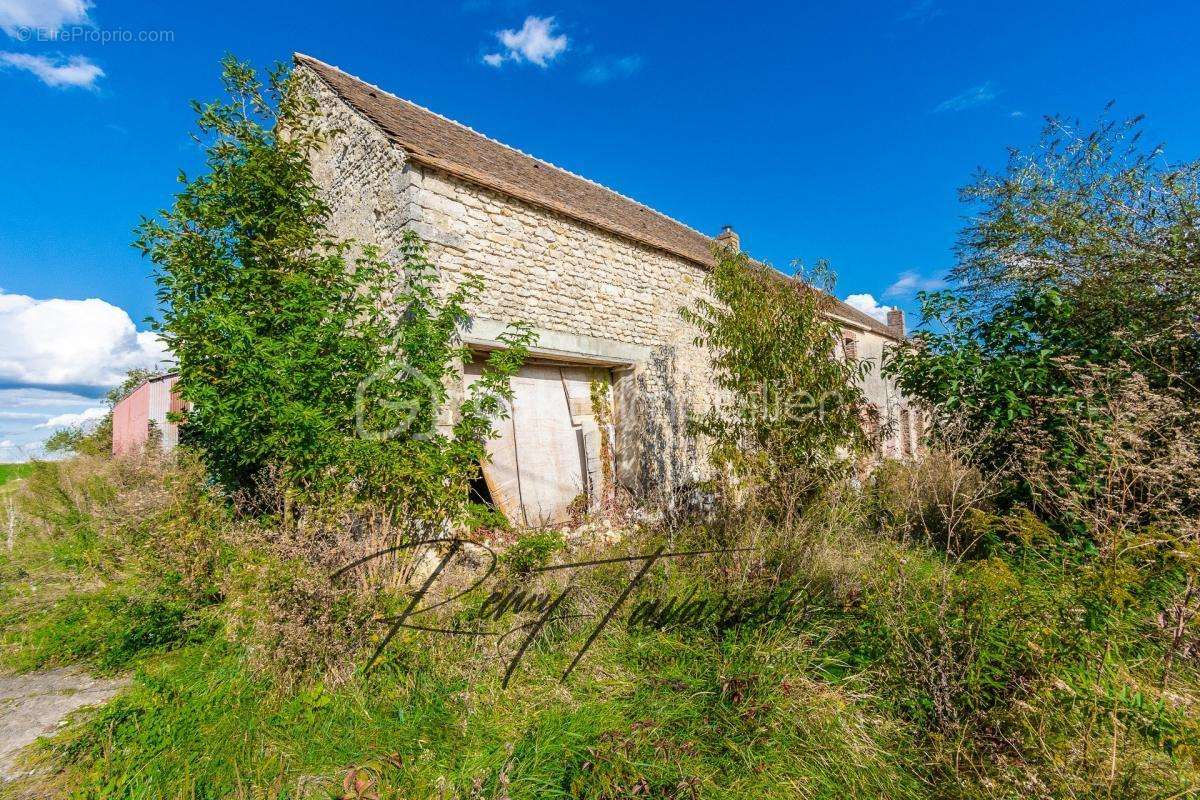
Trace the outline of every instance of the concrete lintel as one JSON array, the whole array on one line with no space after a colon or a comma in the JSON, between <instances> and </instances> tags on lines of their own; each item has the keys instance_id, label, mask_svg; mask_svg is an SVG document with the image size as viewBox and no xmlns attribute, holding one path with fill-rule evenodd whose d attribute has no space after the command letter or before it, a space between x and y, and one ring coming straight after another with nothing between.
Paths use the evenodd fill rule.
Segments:
<instances>
[{"instance_id":1,"label":"concrete lintel","mask_svg":"<svg viewBox=\"0 0 1200 800\"><path fill-rule=\"evenodd\" d=\"M543 358L607 366L628 366L647 360L651 348L588 335L534 328L537 340L530 350L532 355ZM509 324L498 320L474 318L470 327L463 335L463 341L472 348L484 350L502 347L498 337Z\"/></svg>"}]
</instances>

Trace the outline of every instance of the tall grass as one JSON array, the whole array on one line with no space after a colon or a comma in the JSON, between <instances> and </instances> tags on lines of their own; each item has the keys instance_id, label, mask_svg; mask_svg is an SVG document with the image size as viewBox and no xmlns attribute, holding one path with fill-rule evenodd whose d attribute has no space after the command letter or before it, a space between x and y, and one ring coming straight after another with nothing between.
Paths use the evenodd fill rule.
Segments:
<instances>
[{"instance_id":1,"label":"tall grass","mask_svg":"<svg viewBox=\"0 0 1200 800\"><path fill-rule=\"evenodd\" d=\"M383 630L361 616L393 612L428 571L428 556L397 561L394 574L325 589L332 558L313 543L348 554L385 545L399 534L358 518L351 530L334 520L239 519L190 464L145 464L82 459L37 467L21 491L23 526L12 555L0 555L4 663L19 669L70 663L133 674L131 686L104 708L71 726L36 756L50 772L39 784L70 796L104 798L458 797L463 798L871 798L1186 797L1200 785L1200 681L1194 656L1184 659L1165 688L1159 684L1166 637L1153 621L1174 577L1163 573L1132 587L1123 602L1097 607L1084 580L1088 557L1066 546L1026 546L1022 520L975 509L970 556L949 556L927 532L947 529L931 520L950 481L930 479L934 499L922 501L910 476L890 475L888 486L908 486L898 507L894 490L833 487L787 530L765 529L752 512L670 529L635 528L617 545L568 544L543 532L522 540L499 562L496 585L554 591L572 578L575 588L563 609L583 616L549 626L505 687L504 672L518 642L402 630L371 673L362 669ZM754 547L719 555L659 563L636 597L757 597L780 586L796 588L805 600L799 612L778 620L724 628L703 619L656 628L630 625L618 614L565 683L561 674L638 565L616 563L568 574L536 572L544 564L644 553L660 546L673 550ZM481 623L481 592L421 618L430 627L469 627ZM450 580L468 582L478 563L454 565ZM516 627L537 615L509 611L499 627Z\"/></svg>"}]
</instances>

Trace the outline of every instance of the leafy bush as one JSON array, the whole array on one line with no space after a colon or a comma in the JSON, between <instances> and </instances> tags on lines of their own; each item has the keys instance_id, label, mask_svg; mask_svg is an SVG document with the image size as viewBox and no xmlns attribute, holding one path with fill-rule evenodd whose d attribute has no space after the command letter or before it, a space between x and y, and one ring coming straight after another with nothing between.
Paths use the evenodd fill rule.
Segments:
<instances>
[{"instance_id":1,"label":"leafy bush","mask_svg":"<svg viewBox=\"0 0 1200 800\"><path fill-rule=\"evenodd\" d=\"M457 335L468 320L466 308L483 284L470 278L442 296L434 291L438 277L422 243L410 231L404 238L399 265L382 260L373 248L334 239L327 230L329 210L310 172L310 156L324 141L313 121L316 103L283 68L273 71L265 88L248 66L230 58L223 63L227 100L196 106L200 133L207 143L208 173L183 182L172 208L142 223L137 244L155 265L163 315L158 329L178 360L179 393L190 405L182 439L199 450L213 475L231 492L254 493L266 473L283 491L283 514L296 502L319 506L352 498L386 503L419 534L461 517L494 419L504 413L510 378L520 367L533 336L527 327L515 326L500 337L507 349L495 351L449 430L437 427L452 383L467 352Z\"/></svg>"},{"instance_id":2,"label":"leafy bush","mask_svg":"<svg viewBox=\"0 0 1200 800\"><path fill-rule=\"evenodd\" d=\"M554 530L536 530L522 535L503 553L502 561L515 574L527 574L532 570L548 563L553 555L565 547L565 541L562 533Z\"/></svg>"},{"instance_id":3,"label":"leafy bush","mask_svg":"<svg viewBox=\"0 0 1200 800\"><path fill-rule=\"evenodd\" d=\"M1200 403L1200 329L1195 310L1200 304L1200 262L1195 244L1200 238L1200 163L1169 164L1158 149L1140 144L1140 117L1120 125L1108 121L1088 134L1060 119L1049 120L1039 147L1030 152L1013 150L1003 174L984 173L961 194L973 206L970 221L960 237L955 290L922 295L923 316L937 324L916 334L884 367L910 396L919 398L938 414L966 419L984 443L981 465L990 472L1004 467L1022 435L1035 435L1058 466L1075 470L1073 480L1088 481L1091 464L1081 464L1066 429L1098 404L1073 377L1073 371L1101 370L1114 387L1127 379L1142 379L1149 391L1176 393L1186 406ZM1029 498L1018 480L1011 494Z\"/></svg>"},{"instance_id":4,"label":"leafy bush","mask_svg":"<svg viewBox=\"0 0 1200 800\"><path fill-rule=\"evenodd\" d=\"M713 379L722 394L712 409L690 421L692 433L709 438L714 465L761 496L775 518L790 519L823 487L848 473L853 463L852 455L866 444L861 419L866 407L857 383L870 363L849 361L835 356L840 329L821 312L829 297L819 289L829 282L823 267L793 280L728 248L716 248L717 264L704 278L711 297L682 312L685 319L700 331L695 343L708 349L712 357Z\"/></svg>"}]
</instances>

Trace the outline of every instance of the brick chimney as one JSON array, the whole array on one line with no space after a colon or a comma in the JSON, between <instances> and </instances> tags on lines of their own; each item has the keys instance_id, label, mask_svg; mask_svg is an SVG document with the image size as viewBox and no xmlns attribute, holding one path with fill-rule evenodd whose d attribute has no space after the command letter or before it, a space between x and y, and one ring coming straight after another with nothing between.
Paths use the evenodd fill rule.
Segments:
<instances>
[{"instance_id":1,"label":"brick chimney","mask_svg":"<svg viewBox=\"0 0 1200 800\"><path fill-rule=\"evenodd\" d=\"M898 308L891 308L887 314L887 325L899 338L903 339L905 335L905 319L903 310Z\"/></svg>"},{"instance_id":2,"label":"brick chimney","mask_svg":"<svg viewBox=\"0 0 1200 800\"><path fill-rule=\"evenodd\" d=\"M738 235L730 225L725 225L717 236L716 241L723 246L728 248L734 252L740 252L740 239Z\"/></svg>"}]
</instances>

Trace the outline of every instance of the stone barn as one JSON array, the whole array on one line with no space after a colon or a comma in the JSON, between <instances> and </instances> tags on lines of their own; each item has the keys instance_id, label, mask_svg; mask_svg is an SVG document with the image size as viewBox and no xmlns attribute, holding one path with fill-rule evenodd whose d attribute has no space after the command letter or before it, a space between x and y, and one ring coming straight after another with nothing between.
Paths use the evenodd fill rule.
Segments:
<instances>
[{"instance_id":1,"label":"stone barn","mask_svg":"<svg viewBox=\"0 0 1200 800\"><path fill-rule=\"evenodd\" d=\"M532 323L538 336L534 357L516 380L512 417L501 425L485 472L492 499L516 523L532 525L561 521L581 496L595 500L615 482L643 497L672 492L705 476L705 460L684 429L690 411L706 409L713 395L708 357L692 343L695 334L678 313L703 295L706 271L712 267L714 241L737 248L740 241L730 228L713 238L601 185L519 151L306 55L295 55L296 70L317 99L330 138L312 166L332 208L331 228L337 235L376 245L384 255L397 253L404 230L413 230L426 242L445 286L473 273L482 276L487 287L474 308L466 342L479 354L498 346L497 335L512 321ZM878 366L885 347L904 337L901 315L884 324L831 297L828 313L842 326L846 355L876 362L863 389L889 431L883 454L898 458L915 451L916 416L893 384L880 376ZM464 392L480 366L469 364L457 389Z\"/></svg>"}]
</instances>

